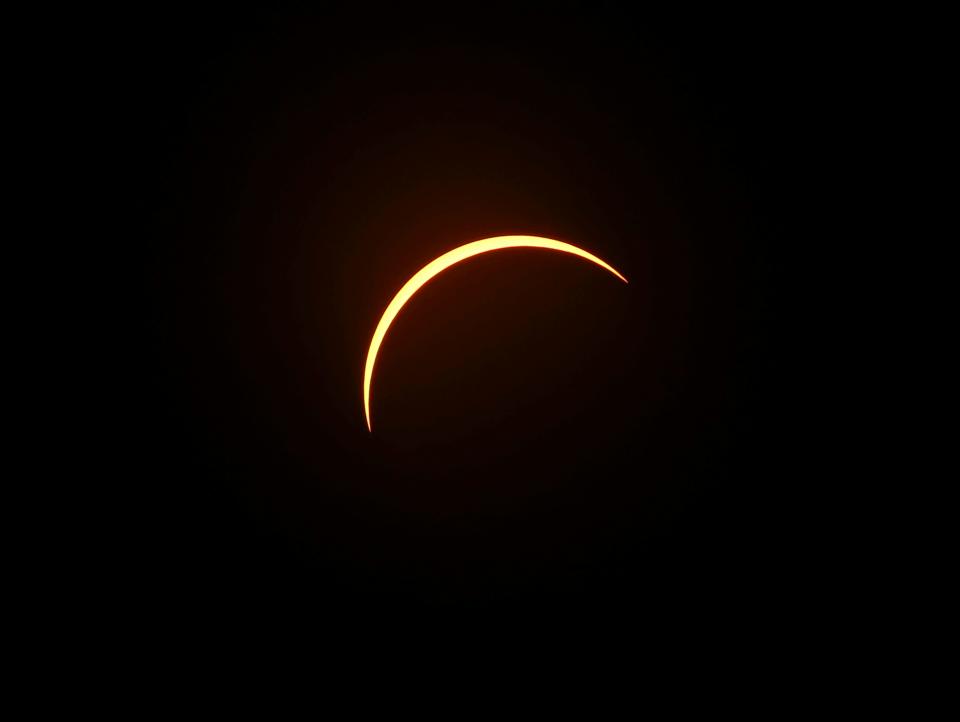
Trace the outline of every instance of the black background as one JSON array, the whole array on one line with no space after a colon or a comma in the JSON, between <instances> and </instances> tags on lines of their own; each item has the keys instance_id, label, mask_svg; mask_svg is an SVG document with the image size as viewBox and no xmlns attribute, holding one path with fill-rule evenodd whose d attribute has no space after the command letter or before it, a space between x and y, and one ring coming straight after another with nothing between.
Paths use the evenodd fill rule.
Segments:
<instances>
[{"instance_id":1,"label":"black background","mask_svg":"<svg viewBox=\"0 0 960 722\"><path fill-rule=\"evenodd\" d=\"M118 374L128 408L114 423L125 463L122 484L106 507L117 524L115 579L166 619L241 618L275 623L296 608L335 628L417 615L450 619L626 620L654 628L703 617L760 626L795 617L815 563L817 528L802 518L814 493L799 471L809 417L800 412L804 370L790 343L790 276L801 239L816 61L804 32L790 18L724 14L668 20L596 4L561 4L548 9L326 10L309 13L133 15L115 38L113 111L105 129L121 149L120 197L129 217L114 257L135 285L129 335L132 350ZM467 241L503 234L538 234L583 246L624 273L629 285L572 256L533 250L508 250L470 260L435 279L404 309L381 350L372 398L373 435L364 426L361 382L366 349L383 308L409 276L439 254Z\"/></svg>"}]
</instances>

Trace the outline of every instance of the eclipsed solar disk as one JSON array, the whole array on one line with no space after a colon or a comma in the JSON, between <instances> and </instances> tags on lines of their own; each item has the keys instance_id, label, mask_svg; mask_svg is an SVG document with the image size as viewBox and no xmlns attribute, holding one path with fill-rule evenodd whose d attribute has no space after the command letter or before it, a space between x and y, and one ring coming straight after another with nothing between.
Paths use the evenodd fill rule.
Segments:
<instances>
[{"instance_id":1,"label":"eclipsed solar disk","mask_svg":"<svg viewBox=\"0 0 960 722\"><path fill-rule=\"evenodd\" d=\"M462 245L440 256L422 268L407 281L394 297L382 315L371 340L366 360L363 385L364 407L368 430L372 432L370 409L370 393L374 368L378 352L391 324L403 307L417 291L435 276L456 263L485 252L518 247L539 248L572 254L597 264L625 282L626 278L606 262L582 249L570 244L542 237L518 235L487 238Z\"/></svg>"}]
</instances>

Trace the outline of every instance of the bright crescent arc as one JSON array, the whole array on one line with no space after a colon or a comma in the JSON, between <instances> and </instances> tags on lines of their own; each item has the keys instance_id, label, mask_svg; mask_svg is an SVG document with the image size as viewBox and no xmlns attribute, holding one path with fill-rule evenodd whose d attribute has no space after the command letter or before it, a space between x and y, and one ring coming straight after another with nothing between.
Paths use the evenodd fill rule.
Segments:
<instances>
[{"instance_id":1,"label":"bright crescent arc","mask_svg":"<svg viewBox=\"0 0 960 722\"><path fill-rule=\"evenodd\" d=\"M380 347L391 324L402 308L419 289L436 275L458 262L485 252L509 248L522 247L541 248L573 254L599 265L625 282L628 280L611 266L599 258L573 245L559 241L535 236L512 235L488 238L465 244L440 256L425 266L406 282L386 308L376 328L368 350L364 375L364 407L368 430L372 432L369 406L371 382L375 363Z\"/></svg>"}]
</instances>

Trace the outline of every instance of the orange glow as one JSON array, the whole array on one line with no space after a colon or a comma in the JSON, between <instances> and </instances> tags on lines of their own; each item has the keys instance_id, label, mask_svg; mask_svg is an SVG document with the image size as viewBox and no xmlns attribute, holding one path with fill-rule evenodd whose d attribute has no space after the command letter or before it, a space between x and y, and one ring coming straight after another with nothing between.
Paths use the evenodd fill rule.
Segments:
<instances>
[{"instance_id":1,"label":"orange glow","mask_svg":"<svg viewBox=\"0 0 960 722\"><path fill-rule=\"evenodd\" d=\"M573 245L543 237L514 235L488 238L465 244L440 256L422 268L399 290L382 315L369 346L364 373L364 406L368 430L372 431L369 401L373 371L377 355L389 327L402 308L419 289L436 275L458 262L485 252L509 248L521 247L542 248L573 254L590 261L604 268L625 282L628 280L612 267L597 257Z\"/></svg>"}]
</instances>

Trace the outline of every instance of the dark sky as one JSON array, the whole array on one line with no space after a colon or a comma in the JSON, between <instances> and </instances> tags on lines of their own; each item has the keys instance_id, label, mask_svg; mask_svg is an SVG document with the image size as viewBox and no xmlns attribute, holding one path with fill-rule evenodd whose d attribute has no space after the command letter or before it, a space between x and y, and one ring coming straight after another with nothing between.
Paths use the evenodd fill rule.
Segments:
<instances>
[{"instance_id":1,"label":"dark sky","mask_svg":"<svg viewBox=\"0 0 960 722\"><path fill-rule=\"evenodd\" d=\"M127 417L117 424L125 441L123 490L116 497L118 577L143 586L154 605L192 620L233 610L307 608L340 626L403 614L567 617L628 619L635 625L669 626L669 619L723 615L761 625L789 614L800 595L813 537L800 512L811 492L798 470L807 419L797 410L803 369L793 352L787 313L793 258L803 249L800 192L805 186L813 59L800 29L787 18L727 15L669 20L583 2L535 12L489 6L436 13L325 10L310 14L136 14L116 38L114 135L122 148L121 191L130 218L116 257L136 286ZM366 349L382 310L405 280L429 260L461 243L505 233L542 235L579 244L624 272L630 285L572 256L532 250L502 251L456 266L423 289L398 318L381 351L373 397L374 435L364 428L361 386Z\"/></svg>"}]
</instances>

